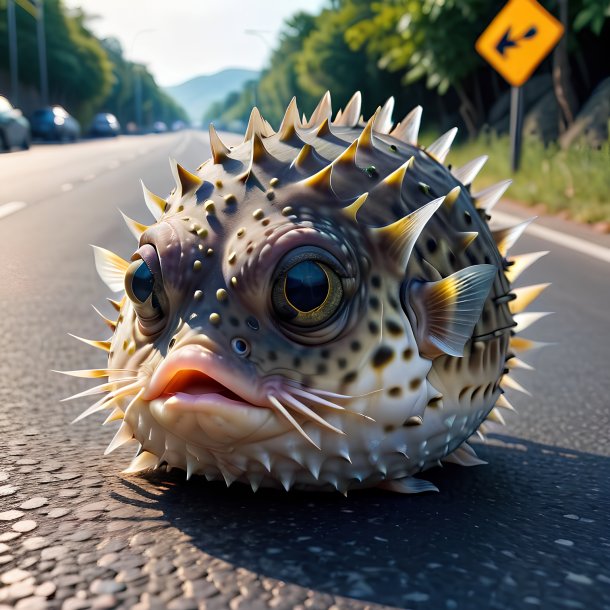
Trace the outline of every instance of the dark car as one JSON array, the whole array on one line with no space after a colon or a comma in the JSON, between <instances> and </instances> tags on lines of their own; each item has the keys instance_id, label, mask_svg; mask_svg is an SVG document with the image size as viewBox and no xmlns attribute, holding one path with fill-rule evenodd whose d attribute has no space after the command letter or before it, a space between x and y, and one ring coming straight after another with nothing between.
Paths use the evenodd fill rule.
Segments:
<instances>
[{"instance_id":1,"label":"dark car","mask_svg":"<svg viewBox=\"0 0 610 610\"><path fill-rule=\"evenodd\" d=\"M14 108L8 100L4 97L0 95L0 150L9 150L14 147L19 147L24 149L28 149L30 145L30 124L19 109Z\"/></svg>"},{"instance_id":2,"label":"dark car","mask_svg":"<svg viewBox=\"0 0 610 610\"><path fill-rule=\"evenodd\" d=\"M80 135L80 125L76 119L72 116L61 106L53 106L40 109L34 112L31 118L31 127L33 136L48 140L69 141L74 141L78 139Z\"/></svg>"},{"instance_id":3,"label":"dark car","mask_svg":"<svg viewBox=\"0 0 610 610\"><path fill-rule=\"evenodd\" d=\"M120 135L121 127L116 117L110 113L97 113L93 119L89 132L93 136L115 136Z\"/></svg>"}]
</instances>

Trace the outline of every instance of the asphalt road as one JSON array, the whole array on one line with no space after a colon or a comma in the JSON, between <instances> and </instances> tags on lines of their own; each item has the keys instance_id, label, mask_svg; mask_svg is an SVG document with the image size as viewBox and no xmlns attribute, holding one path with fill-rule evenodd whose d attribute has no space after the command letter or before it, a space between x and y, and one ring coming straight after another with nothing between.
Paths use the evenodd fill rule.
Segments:
<instances>
[{"instance_id":1,"label":"asphalt road","mask_svg":"<svg viewBox=\"0 0 610 610\"><path fill-rule=\"evenodd\" d=\"M558 343L528 358L538 370L517 375L534 396L508 395L520 414L507 416L507 427L497 429L477 451L490 464L470 469L450 466L427 473L442 493L407 497L376 491L340 495L273 492L211 484L197 476L187 483L180 471L139 476L121 475L133 450L124 448L105 458L102 454L114 431L94 417L74 425L69 423L88 403L58 403L85 385L49 372L53 369L99 368L103 355L71 339L66 333L103 338L106 329L90 308L91 302L110 315L106 289L95 273L89 243L105 246L128 258L134 243L116 208L137 219L148 220L137 179L142 177L151 190L166 194L172 186L167 156L174 156L191 170L210 155L206 135L192 132L35 147L27 152L0 156L0 313L0 608L152 608L189 609L328 608L339 609L390 606L419 609L543 608L610 609L610 312L610 267L606 261L526 233L514 252L552 249L552 253L520 277L519 284L552 281L553 285L539 300L537 310L558 312L530 329L529 337Z\"/></svg>"}]
</instances>

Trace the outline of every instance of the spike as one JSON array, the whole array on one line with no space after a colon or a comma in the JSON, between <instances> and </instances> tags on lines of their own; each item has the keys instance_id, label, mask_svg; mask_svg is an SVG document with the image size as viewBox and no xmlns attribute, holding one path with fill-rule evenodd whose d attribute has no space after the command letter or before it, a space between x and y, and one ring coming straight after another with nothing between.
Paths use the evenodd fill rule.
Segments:
<instances>
[{"instance_id":1,"label":"spike","mask_svg":"<svg viewBox=\"0 0 610 610\"><path fill-rule=\"evenodd\" d=\"M65 371L53 370L52 372L70 376L80 378L86 378L95 379L99 378L108 377L112 373L121 373L128 372L135 373L136 371L125 369L85 369L83 370L77 370Z\"/></svg>"},{"instance_id":2,"label":"spike","mask_svg":"<svg viewBox=\"0 0 610 610\"><path fill-rule=\"evenodd\" d=\"M255 493L259 488L264 476L262 473L248 473L248 479L250 484L253 492Z\"/></svg>"},{"instance_id":3,"label":"spike","mask_svg":"<svg viewBox=\"0 0 610 610\"><path fill-rule=\"evenodd\" d=\"M195 457L188 453L187 452L186 459L186 480L190 480L190 479L198 467L198 461Z\"/></svg>"},{"instance_id":4,"label":"spike","mask_svg":"<svg viewBox=\"0 0 610 610\"><path fill-rule=\"evenodd\" d=\"M356 220L356 217L359 210L366 201L368 197L368 193L365 192L354 200L354 201L340 211L344 214L344 215L353 220Z\"/></svg>"},{"instance_id":5,"label":"spike","mask_svg":"<svg viewBox=\"0 0 610 610\"><path fill-rule=\"evenodd\" d=\"M218 135L212 123L209 124L209 140L214 164L222 164L229 156L230 150L222 141Z\"/></svg>"},{"instance_id":6,"label":"spike","mask_svg":"<svg viewBox=\"0 0 610 610\"><path fill-rule=\"evenodd\" d=\"M317 129L316 132L316 137L323 138L328 135L332 135L332 132L330 128L330 123L328 118L327 118L323 120L323 121Z\"/></svg>"},{"instance_id":7,"label":"spike","mask_svg":"<svg viewBox=\"0 0 610 610\"><path fill-rule=\"evenodd\" d=\"M513 289L513 294L517 297L512 301L510 301L508 305L512 314L520 313L540 295L551 283L543 283L539 284L522 287Z\"/></svg>"},{"instance_id":8,"label":"spike","mask_svg":"<svg viewBox=\"0 0 610 610\"><path fill-rule=\"evenodd\" d=\"M342 113L340 117L338 115L334 123L335 125L339 125L351 127L355 127L357 125L361 110L362 96L360 91L356 91L351 98Z\"/></svg>"},{"instance_id":9,"label":"spike","mask_svg":"<svg viewBox=\"0 0 610 610\"><path fill-rule=\"evenodd\" d=\"M549 253L547 251L536 252L512 256L507 259L510 265L505 271L505 274L508 280L512 283L530 266L539 259Z\"/></svg>"},{"instance_id":10,"label":"spike","mask_svg":"<svg viewBox=\"0 0 610 610\"><path fill-rule=\"evenodd\" d=\"M358 151L367 151L372 153L374 149L373 138L373 126L375 122L380 111L380 108L378 107L375 112L372 116L368 121L364 127L358 138Z\"/></svg>"},{"instance_id":11,"label":"spike","mask_svg":"<svg viewBox=\"0 0 610 610\"><path fill-rule=\"evenodd\" d=\"M489 187L474 195L473 198L477 207L484 210L489 213L512 183L512 179L507 179Z\"/></svg>"},{"instance_id":12,"label":"spike","mask_svg":"<svg viewBox=\"0 0 610 610\"><path fill-rule=\"evenodd\" d=\"M373 233L377 235L381 240L386 242L386 249L389 260L395 262L400 273L404 273L414 245L421 232L428 221L443 203L444 197L440 197L423 206L414 212L391 224L381 227L372 229Z\"/></svg>"},{"instance_id":13,"label":"spike","mask_svg":"<svg viewBox=\"0 0 610 610\"><path fill-rule=\"evenodd\" d=\"M439 492L438 488L430 482L412 477L404 477L404 478L386 481L383 481L377 486L386 490L406 494L412 494L426 492Z\"/></svg>"},{"instance_id":14,"label":"spike","mask_svg":"<svg viewBox=\"0 0 610 610\"><path fill-rule=\"evenodd\" d=\"M292 472L286 472L280 474L280 481L285 490L285 491L289 491L291 486L292 486L293 480L293 476Z\"/></svg>"},{"instance_id":15,"label":"spike","mask_svg":"<svg viewBox=\"0 0 610 610\"><path fill-rule=\"evenodd\" d=\"M120 427L112 440L104 452L104 456L109 454L126 443L132 440L133 436L132 428L127 422L123 421Z\"/></svg>"},{"instance_id":16,"label":"spike","mask_svg":"<svg viewBox=\"0 0 610 610\"><path fill-rule=\"evenodd\" d=\"M287 108L278 132L280 141L285 142L291 140L296 133L296 127L299 122L299 116L296 97L293 97Z\"/></svg>"},{"instance_id":17,"label":"spike","mask_svg":"<svg viewBox=\"0 0 610 610\"><path fill-rule=\"evenodd\" d=\"M333 167L332 162L316 173L301 181L300 184L319 191L325 192L332 191L331 178Z\"/></svg>"},{"instance_id":18,"label":"spike","mask_svg":"<svg viewBox=\"0 0 610 610\"><path fill-rule=\"evenodd\" d=\"M220 471L224 479L227 486L228 487L230 487L232 483L236 480L237 476L232 473L228 470L224 468L220 468Z\"/></svg>"},{"instance_id":19,"label":"spike","mask_svg":"<svg viewBox=\"0 0 610 610\"><path fill-rule=\"evenodd\" d=\"M107 397L109 399L117 396L120 394L125 395L125 393L129 393L138 386L134 383L125 385L124 382L135 381L138 377L132 377L111 381L88 389L68 397L61 400L61 403L79 398L102 393L109 393Z\"/></svg>"},{"instance_id":20,"label":"spike","mask_svg":"<svg viewBox=\"0 0 610 610\"><path fill-rule=\"evenodd\" d=\"M539 320L551 314L553 312L526 312L514 315L514 320L517 325L512 329L517 333L521 332Z\"/></svg>"},{"instance_id":21,"label":"spike","mask_svg":"<svg viewBox=\"0 0 610 610\"><path fill-rule=\"evenodd\" d=\"M138 242L141 236L149 227L132 219L125 214L120 210L119 210L129 230Z\"/></svg>"},{"instance_id":22,"label":"spike","mask_svg":"<svg viewBox=\"0 0 610 610\"><path fill-rule=\"evenodd\" d=\"M373 128L376 131L383 134L388 134L392 128L393 124L392 119L392 114L394 109L395 101L392 95L384 104L376 118Z\"/></svg>"},{"instance_id":23,"label":"spike","mask_svg":"<svg viewBox=\"0 0 610 610\"><path fill-rule=\"evenodd\" d=\"M392 136L409 144L417 145L418 141L418 135L421 122L422 111L422 107L418 105L406 115L404 119L396 127L390 134Z\"/></svg>"},{"instance_id":24,"label":"spike","mask_svg":"<svg viewBox=\"0 0 610 610\"><path fill-rule=\"evenodd\" d=\"M102 425L105 425L112 422L121 420L124 418L124 414L123 410L118 407L116 407L106 419L103 423Z\"/></svg>"},{"instance_id":25,"label":"spike","mask_svg":"<svg viewBox=\"0 0 610 610\"><path fill-rule=\"evenodd\" d=\"M461 270L437 282L417 282L410 288L408 297L417 317L417 338L421 353L427 357L433 358L443 353L456 357L463 356L464 346L471 337L474 327L480 316L486 298L497 273L496 265L475 265Z\"/></svg>"},{"instance_id":26,"label":"spike","mask_svg":"<svg viewBox=\"0 0 610 610\"><path fill-rule=\"evenodd\" d=\"M304 127L306 126L307 120L305 113L303 113L302 116L301 122L301 126Z\"/></svg>"},{"instance_id":27,"label":"spike","mask_svg":"<svg viewBox=\"0 0 610 610\"><path fill-rule=\"evenodd\" d=\"M318 414L293 396L288 392L282 392L282 398L287 402L291 408L325 428L335 433L342 435L345 433L331 424L318 415Z\"/></svg>"},{"instance_id":28,"label":"spike","mask_svg":"<svg viewBox=\"0 0 610 610\"><path fill-rule=\"evenodd\" d=\"M441 164L445 161L457 133L457 128L455 127L448 131L425 149L426 152Z\"/></svg>"},{"instance_id":29,"label":"spike","mask_svg":"<svg viewBox=\"0 0 610 610\"><path fill-rule=\"evenodd\" d=\"M271 156L265 147L262 140L261 136L257 133L255 133L252 138L251 158L249 171L251 171L252 165L255 163L259 163L263 159Z\"/></svg>"},{"instance_id":30,"label":"spike","mask_svg":"<svg viewBox=\"0 0 610 610\"><path fill-rule=\"evenodd\" d=\"M74 424L96 413L112 408L117 399L115 397L108 399L108 396L104 396L95 403L89 407L83 412L76 417L71 423Z\"/></svg>"},{"instance_id":31,"label":"spike","mask_svg":"<svg viewBox=\"0 0 610 610\"><path fill-rule=\"evenodd\" d=\"M316 127L322 123L326 119L330 120L332 116L332 111L331 96L329 91L327 91L320 100L317 106L312 114L308 123L304 126L308 128Z\"/></svg>"},{"instance_id":32,"label":"spike","mask_svg":"<svg viewBox=\"0 0 610 610\"><path fill-rule=\"evenodd\" d=\"M263 134L264 137L269 137L273 135L275 135L275 131L273 129L271 125L267 120L263 119L263 120L265 127L265 131Z\"/></svg>"},{"instance_id":33,"label":"spike","mask_svg":"<svg viewBox=\"0 0 610 610\"><path fill-rule=\"evenodd\" d=\"M504 418L499 410L495 408L493 408L488 414L486 420L502 425L506 425L505 419Z\"/></svg>"},{"instance_id":34,"label":"spike","mask_svg":"<svg viewBox=\"0 0 610 610\"><path fill-rule=\"evenodd\" d=\"M478 458L475 451L466 443L465 443L443 458L442 462L448 463L452 463L467 467L487 464L487 462Z\"/></svg>"},{"instance_id":35,"label":"spike","mask_svg":"<svg viewBox=\"0 0 610 610\"><path fill-rule=\"evenodd\" d=\"M522 352L526 351L535 350L552 345L552 343L539 342L530 340L523 337L515 336L510 338L509 345L511 350L517 352Z\"/></svg>"},{"instance_id":36,"label":"spike","mask_svg":"<svg viewBox=\"0 0 610 610\"><path fill-rule=\"evenodd\" d=\"M377 188L382 185L389 187L399 193L401 192L404 179L407 172L413 165L415 160L415 156L411 156L408 160L390 174L385 177Z\"/></svg>"},{"instance_id":37,"label":"spike","mask_svg":"<svg viewBox=\"0 0 610 610\"><path fill-rule=\"evenodd\" d=\"M499 251L502 256L505 257L510 249L516 242L528 226L536 217L527 220L514 226L492 231L492 235L495 241Z\"/></svg>"},{"instance_id":38,"label":"spike","mask_svg":"<svg viewBox=\"0 0 610 610\"><path fill-rule=\"evenodd\" d=\"M305 144L301 149L293 161L290 167L296 167L297 169L306 170L306 165L308 161L312 158L313 154L313 147L309 144Z\"/></svg>"},{"instance_id":39,"label":"spike","mask_svg":"<svg viewBox=\"0 0 610 610\"><path fill-rule=\"evenodd\" d=\"M127 469L123 470L123 474L133 474L154 468L158 465L159 461L158 457L147 451L143 451L133 459Z\"/></svg>"},{"instance_id":40,"label":"spike","mask_svg":"<svg viewBox=\"0 0 610 610\"><path fill-rule=\"evenodd\" d=\"M111 330L113 333L116 329L117 323L105 317L96 307L92 305L92 307L97 314L101 317L104 322Z\"/></svg>"},{"instance_id":41,"label":"spike","mask_svg":"<svg viewBox=\"0 0 610 610\"><path fill-rule=\"evenodd\" d=\"M355 167L356 163L356 155L358 143L358 140L356 139L332 162L334 166L347 169Z\"/></svg>"},{"instance_id":42,"label":"spike","mask_svg":"<svg viewBox=\"0 0 610 610\"><path fill-rule=\"evenodd\" d=\"M339 108L335 117L335 119L333 122L333 124L336 124L336 121L341 119L342 113L343 112L341 108Z\"/></svg>"},{"instance_id":43,"label":"spike","mask_svg":"<svg viewBox=\"0 0 610 610\"><path fill-rule=\"evenodd\" d=\"M111 347L111 341L102 341L90 340L68 333L70 336L91 346L104 351L109 352Z\"/></svg>"},{"instance_id":44,"label":"spike","mask_svg":"<svg viewBox=\"0 0 610 610\"><path fill-rule=\"evenodd\" d=\"M112 299L108 298L108 301L117 312L120 312L122 304L122 300L121 302L118 302Z\"/></svg>"},{"instance_id":45,"label":"spike","mask_svg":"<svg viewBox=\"0 0 610 610\"><path fill-rule=\"evenodd\" d=\"M244 142L250 141L255 133L262 137L263 137L267 129L264 123L264 120L261 115L257 107L254 107L251 112L244 138Z\"/></svg>"},{"instance_id":46,"label":"spike","mask_svg":"<svg viewBox=\"0 0 610 610\"><path fill-rule=\"evenodd\" d=\"M520 384L508 375L504 375L502 379L502 383L503 387L513 389L517 391L521 392L531 397L531 393L527 390Z\"/></svg>"},{"instance_id":47,"label":"spike","mask_svg":"<svg viewBox=\"0 0 610 610\"><path fill-rule=\"evenodd\" d=\"M112 292L119 292L124 290L124 280L125 274L130 263L112 252L103 248L96 246L92 246L94 251L95 265L98 273L100 277Z\"/></svg>"},{"instance_id":48,"label":"spike","mask_svg":"<svg viewBox=\"0 0 610 610\"><path fill-rule=\"evenodd\" d=\"M460 240L460 245L462 250L466 250L471 243L478 237L478 232L463 232L459 234Z\"/></svg>"},{"instance_id":49,"label":"spike","mask_svg":"<svg viewBox=\"0 0 610 610\"><path fill-rule=\"evenodd\" d=\"M196 190L198 188L203 184L203 180L196 175L187 170L174 159L170 159L170 165L176 184L177 192L179 197L185 196Z\"/></svg>"},{"instance_id":50,"label":"spike","mask_svg":"<svg viewBox=\"0 0 610 610\"><path fill-rule=\"evenodd\" d=\"M472 183L487 161L489 156L483 155L472 160L459 168L455 169L451 171L452 175L459 181L466 186Z\"/></svg>"},{"instance_id":51,"label":"spike","mask_svg":"<svg viewBox=\"0 0 610 610\"><path fill-rule=\"evenodd\" d=\"M151 192L144 184L142 180L141 182L140 180L142 188L145 201L147 207L157 222L163 213L164 213L167 206L167 201Z\"/></svg>"},{"instance_id":52,"label":"spike","mask_svg":"<svg viewBox=\"0 0 610 610\"><path fill-rule=\"evenodd\" d=\"M450 211L455 203L459 197L461 193L461 186L456 186L448 192L445 198L444 205L446 209Z\"/></svg>"},{"instance_id":53,"label":"spike","mask_svg":"<svg viewBox=\"0 0 610 610\"><path fill-rule=\"evenodd\" d=\"M504 394L501 394L495 404L496 409L497 408L503 408L510 411L515 412L516 412L514 408L506 398Z\"/></svg>"},{"instance_id":54,"label":"spike","mask_svg":"<svg viewBox=\"0 0 610 610\"><path fill-rule=\"evenodd\" d=\"M519 369L532 371L536 369L522 360L518 358L513 356L513 357L509 359L506 363L507 368L512 369Z\"/></svg>"}]
</instances>

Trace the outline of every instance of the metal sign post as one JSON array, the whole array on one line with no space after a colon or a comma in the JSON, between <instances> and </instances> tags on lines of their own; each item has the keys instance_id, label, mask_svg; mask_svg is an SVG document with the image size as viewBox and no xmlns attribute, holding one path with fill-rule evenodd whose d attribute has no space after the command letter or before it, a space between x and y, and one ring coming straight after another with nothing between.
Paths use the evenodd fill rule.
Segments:
<instances>
[{"instance_id":1,"label":"metal sign post","mask_svg":"<svg viewBox=\"0 0 610 610\"><path fill-rule=\"evenodd\" d=\"M511 87L510 121L511 157L511 171L514 173L518 171L520 166L521 154L523 114L523 92L521 87Z\"/></svg>"},{"instance_id":2,"label":"metal sign post","mask_svg":"<svg viewBox=\"0 0 610 610\"><path fill-rule=\"evenodd\" d=\"M511 167L513 172L518 171L520 163L521 143L523 116L523 96L522 87L536 68L558 42L564 31L563 25L534 0L510 0L492 21L476 42L475 47L478 53L497 71L505 78L511 86L510 132L511 142Z\"/></svg>"}]
</instances>

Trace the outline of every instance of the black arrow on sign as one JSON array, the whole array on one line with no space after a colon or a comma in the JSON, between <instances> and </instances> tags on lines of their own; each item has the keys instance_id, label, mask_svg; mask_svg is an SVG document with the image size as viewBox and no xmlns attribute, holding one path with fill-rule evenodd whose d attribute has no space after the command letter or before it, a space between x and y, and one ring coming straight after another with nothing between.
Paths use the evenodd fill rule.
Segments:
<instances>
[{"instance_id":1,"label":"black arrow on sign","mask_svg":"<svg viewBox=\"0 0 610 610\"><path fill-rule=\"evenodd\" d=\"M497 44L496 48L500 55L504 56L506 49L513 47L518 47L518 42L525 39L530 39L534 37L537 33L537 29L534 25L522 35L519 37L511 38L511 27L509 27Z\"/></svg>"}]
</instances>

